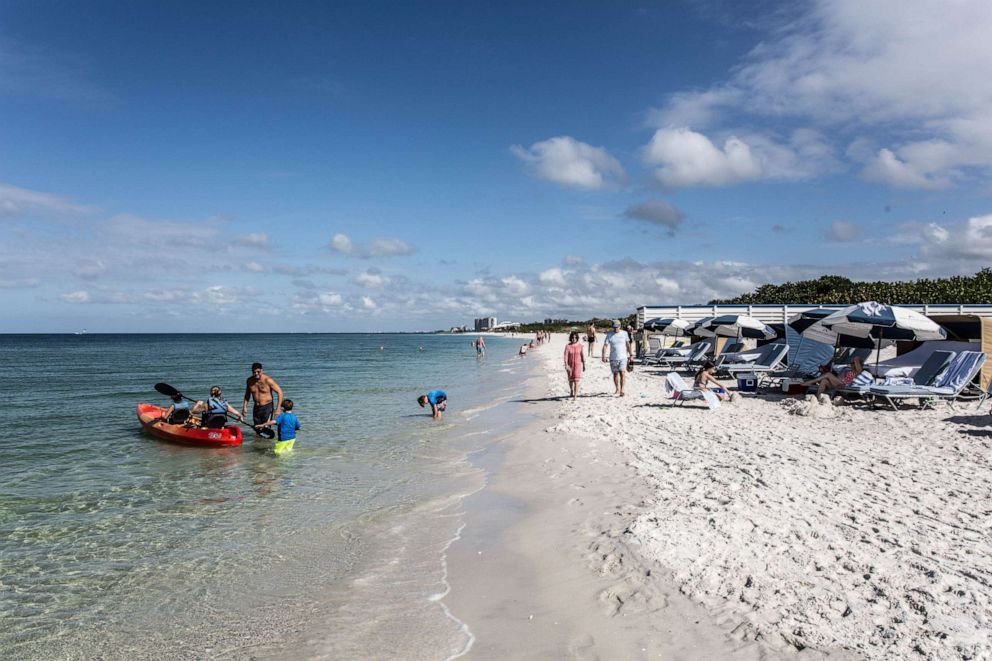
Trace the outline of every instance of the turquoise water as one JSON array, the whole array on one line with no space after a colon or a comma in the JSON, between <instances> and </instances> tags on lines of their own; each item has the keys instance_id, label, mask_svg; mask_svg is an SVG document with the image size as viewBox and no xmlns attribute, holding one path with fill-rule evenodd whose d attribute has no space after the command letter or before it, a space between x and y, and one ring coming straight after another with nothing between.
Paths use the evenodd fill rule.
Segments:
<instances>
[{"instance_id":1,"label":"turquoise water","mask_svg":"<svg viewBox=\"0 0 992 661\"><path fill-rule=\"evenodd\" d=\"M443 608L444 552L459 530L459 498L481 487L485 478L466 457L507 430L528 364L515 355L519 339L491 338L486 357L477 360L468 337L411 335L230 335L162 335L0 336L0 385L7 429L0 479L0 658L144 658L325 656L329 658L391 656L443 658L460 652L470 635L462 622ZM215 383L238 409L251 362L259 359L293 401L303 427L294 452L277 458L249 433L243 447L218 449L189 448L161 442L142 434L133 409L139 401L168 404L151 386L162 380L201 400ZM437 386L449 392L449 410L440 424L416 405L415 396Z\"/></svg>"}]
</instances>

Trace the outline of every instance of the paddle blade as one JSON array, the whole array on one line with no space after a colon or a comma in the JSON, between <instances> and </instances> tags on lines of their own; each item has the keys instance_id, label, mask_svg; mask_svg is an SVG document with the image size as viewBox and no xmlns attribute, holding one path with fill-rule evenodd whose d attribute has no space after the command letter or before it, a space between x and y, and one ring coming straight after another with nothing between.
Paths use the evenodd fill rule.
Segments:
<instances>
[{"instance_id":1,"label":"paddle blade","mask_svg":"<svg viewBox=\"0 0 992 661\"><path fill-rule=\"evenodd\" d=\"M268 427L264 427L256 426L252 428L261 436L267 439L271 439L275 438L275 431Z\"/></svg>"},{"instance_id":2,"label":"paddle blade","mask_svg":"<svg viewBox=\"0 0 992 661\"><path fill-rule=\"evenodd\" d=\"M180 391L179 391L170 385L166 383L159 382L154 385L154 389L158 392L169 397L173 397L177 395L181 395Z\"/></svg>"}]
</instances>

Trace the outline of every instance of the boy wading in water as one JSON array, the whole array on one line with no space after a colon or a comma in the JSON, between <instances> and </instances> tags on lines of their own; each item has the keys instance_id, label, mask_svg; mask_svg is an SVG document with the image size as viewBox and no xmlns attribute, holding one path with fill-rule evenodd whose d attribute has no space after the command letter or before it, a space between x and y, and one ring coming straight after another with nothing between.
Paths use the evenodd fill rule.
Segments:
<instances>
[{"instance_id":1,"label":"boy wading in water","mask_svg":"<svg viewBox=\"0 0 992 661\"><path fill-rule=\"evenodd\" d=\"M421 408L425 407L428 403L430 404L433 418L439 420L442 418L442 413L446 407L446 393L441 390L435 390L423 395L419 396L417 400Z\"/></svg>"},{"instance_id":2,"label":"boy wading in water","mask_svg":"<svg viewBox=\"0 0 992 661\"><path fill-rule=\"evenodd\" d=\"M292 400L287 399L282 401L281 406L282 411L274 420L270 420L260 425L261 427L276 426L278 433L278 439L273 448L274 454L280 454L287 451L292 450L296 439L296 434L301 428L298 418L292 411L294 405Z\"/></svg>"}]
</instances>

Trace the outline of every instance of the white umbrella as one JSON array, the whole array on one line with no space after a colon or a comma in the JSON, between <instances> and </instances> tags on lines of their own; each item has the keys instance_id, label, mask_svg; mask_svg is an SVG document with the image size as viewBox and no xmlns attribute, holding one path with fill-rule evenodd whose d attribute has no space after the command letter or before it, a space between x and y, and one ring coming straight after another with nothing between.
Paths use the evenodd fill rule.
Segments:
<instances>
[{"instance_id":1,"label":"white umbrella","mask_svg":"<svg viewBox=\"0 0 992 661\"><path fill-rule=\"evenodd\" d=\"M881 347L883 342L901 340L925 341L930 340L944 340L947 336L947 331L935 322L923 315L907 308L871 302L864 302L839 311L823 319L815 325L807 329L807 334L819 324L835 338L841 335L863 338L870 338L878 342L878 353L876 357L876 368L879 361Z\"/></svg>"},{"instance_id":2,"label":"white umbrella","mask_svg":"<svg viewBox=\"0 0 992 661\"><path fill-rule=\"evenodd\" d=\"M778 335L770 326L751 316L730 314L709 318L696 332L725 337L747 338L769 340L774 338Z\"/></svg>"},{"instance_id":3,"label":"white umbrella","mask_svg":"<svg viewBox=\"0 0 992 661\"><path fill-rule=\"evenodd\" d=\"M690 321L679 318L654 318L644 323L644 328L648 330L666 335L677 335L684 334L689 327L693 325Z\"/></svg>"}]
</instances>

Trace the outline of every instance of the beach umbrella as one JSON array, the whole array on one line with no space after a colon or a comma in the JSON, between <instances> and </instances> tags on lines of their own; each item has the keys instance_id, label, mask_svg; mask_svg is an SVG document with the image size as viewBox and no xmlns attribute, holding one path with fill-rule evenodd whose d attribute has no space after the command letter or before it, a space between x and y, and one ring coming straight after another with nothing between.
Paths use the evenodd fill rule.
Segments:
<instances>
[{"instance_id":1,"label":"beach umbrella","mask_svg":"<svg viewBox=\"0 0 992 661\"><path fill-rule=\"evenodd\" d=\"M816 308L795 314L788 320L788 324L796 333L801 334L808 328L819 321L835 312L835 310L831 309Z\"/></svg>"},{"instance_id":2,"label":"beach umbrella","mask_svg":"<svg viewBox=\"0 0 992 661\"><path fill-rule=\"evenodd\" d=\"M685 332L690 335L706 337L713 337L714 333L705 329L704 327L707 322L715 317L705 317L694 322L688 327Z\"/></svg>"},{"instance_id":3,"label":"beach umbrella","mask_svg":"<svg viewBox=\"0 0 992 661\"><path fill-rule=\"evenodd\" d=\"M940 325L923 315L907 308L871 302L864 302L839 311L819 321L825 329L834 334L875 340L878 345L878 352L876 356L876 369L878 365L882 343L887 341L906 340L922 341L947 339L947 332Z\"/></svg>"},{"instance_id":4,"label":"beach umbrella","mask_svg":"<svg viewBox=\"0 0 992 661\"><path fill-rule=\"evenodd\" d=\"M778 335L770 326L751 316L745 315L728 314L710 318L698 330L708 332L715 336L743 338L769 340L774 338Z\"/></svg>"},{"instance_id":5,"label":"beach umbrella","mask_svg":"<svg viewBox=\"0 0 992 661\"><path fill-rule=\"evenodd\" d=\"M648 330L666 335L677 335L684 334L688 328L693 324L687 320L678 318L654 318L644 323L644 328Z\"/></svg>"}]
</instances>

